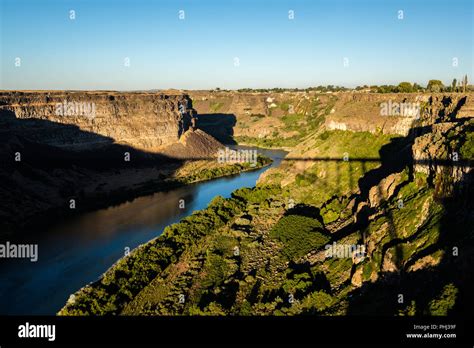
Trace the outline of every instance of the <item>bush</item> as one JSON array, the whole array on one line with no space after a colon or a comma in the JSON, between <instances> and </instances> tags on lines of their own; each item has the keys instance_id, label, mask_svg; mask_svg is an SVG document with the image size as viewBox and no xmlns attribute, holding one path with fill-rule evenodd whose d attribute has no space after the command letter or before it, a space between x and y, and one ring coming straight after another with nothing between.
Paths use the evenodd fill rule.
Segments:
<instances>
[{"instance_id":1,"label":"bush","mask_svg":"<svg viewBox=\"0 0 474 348\"><path fill-rule=\"evenodd\" d=\"M309 217L297 215L289 215L281 218L270 232L270 236L281 241L284 245L282 252L289 260L294 260L305 255L310 251L321 247L329 242L330 237L323 233L323 229L321 223L317 220Z\"/></svg>"},{"instance_id":2,"label":"bush","mask_svg":"<svg viewBox=\"0 0 474 348\"><path fill-rule=\"evenodd\" d=\"M306 307L312 308L319 312L323 311L331 306L334 302L332 297L328 294L322 291L317 291L308 296L305 300L303 304Z\"/></svg>"},{"instance_id":3,"label":"bush","mask_svg":"<svg viewBox=\"0 0 474 348\"><path fill-rule=\"evenodd\" d=\"M448 315L449 310L454 307L458 293L458 289L452 284L448 284L443 288L442 292L438 298L432 300L429 304L429 309L430 315L440 316L444 316Z\"/></svg>"},{"instance_id":4,"label":"bush","mask_svg":"<svg viewBox=\"0 0 474 348\"><path fill-rule=\"evenodd\" d=\"M269 185L267 186L261 186L253 188L242 188L237 190L232 193L232 198L233 198L242 202L249 203L261 203L266 200L282 192L281 191L280 187L275 185Z\"/></svg>"},{"instance_id":5,"label":"bush","mask_svg":"<svg viewBox=\"0 0 474 348\"><path fill-rule=\"evenodd\" d=\"M327 131L325 131L321 133L318 137L318 138L322 140L326 140L330 137L330 133Z\"/></svg>"}]
</instances>

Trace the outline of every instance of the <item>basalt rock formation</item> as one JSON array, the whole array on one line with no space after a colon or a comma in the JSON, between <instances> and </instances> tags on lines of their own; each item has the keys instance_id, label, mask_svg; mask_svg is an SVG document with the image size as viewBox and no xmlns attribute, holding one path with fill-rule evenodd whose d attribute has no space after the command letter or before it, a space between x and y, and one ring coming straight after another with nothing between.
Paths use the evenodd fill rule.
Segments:
<instances>
[{"instance_id":1,"label":"basalt rock formation","mask_svg":"<svg viewBox=\"0 0 474 348\"><path fill-rule=\"evenodd\" d=\"M0 109L2 116L0 120L3 130L17 131L31 140L54 146L69 148L73 150L89 149L112 143L128 145L144 151L156 151L179 140L180 136L189 128L195 113L192 107L192 100L184 94L99 92L0 92ZM25 121L10 123L4 115L8 113L18 121ZM66 130L60 125L74 125ZM96 139L93 135L101 135L102 139ZM41 123L40 119L50 121Z\"/></svg>"}]
</instances>

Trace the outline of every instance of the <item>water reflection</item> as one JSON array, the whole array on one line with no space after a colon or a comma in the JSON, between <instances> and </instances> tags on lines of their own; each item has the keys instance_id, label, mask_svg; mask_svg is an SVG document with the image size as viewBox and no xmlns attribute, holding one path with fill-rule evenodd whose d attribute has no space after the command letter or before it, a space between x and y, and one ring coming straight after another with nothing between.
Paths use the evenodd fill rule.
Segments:
<instances>
[{"instance_id":1,"label":"water reflection","mask_svg":"<svg viewBox=\"0 0 474 348\"><path fill-rule=\"evenodd\" d=\"M21 238L29 243L37 243L39 250L39 260L33 263L28 260L2 260L0 264L0 314L54 314L63 306L69 295L88 283L94 281L118 259L124 255L125 248L133 248L159 235L166 226L176 222L196 210L205 208L212 199L218 195L229 197L232 191L241 187L254 187L259 175L268 168L233 176L196 184L139 198L120 205L88 213L62 221L43 231L34 231ZM273 167L278 165L286 152L273 150L258 150L262 153L274 159ZM179 202L183 198L185 202L185 209L180 209Z\"/></svg>"}]
</instances>

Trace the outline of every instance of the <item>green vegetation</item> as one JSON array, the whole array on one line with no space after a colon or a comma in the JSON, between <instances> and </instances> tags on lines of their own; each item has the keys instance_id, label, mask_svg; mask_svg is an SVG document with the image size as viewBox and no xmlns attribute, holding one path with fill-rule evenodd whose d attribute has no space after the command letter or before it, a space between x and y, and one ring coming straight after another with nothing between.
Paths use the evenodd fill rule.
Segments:
<instances>
[{"instance_id":1,"label":"green vegetation","mask_svg":"<svg viewBox=\"0 0 474 348\"><path fill-rule=\"evenodd\" d=\"M225 103L215 101L211 101L213 102L210 102L210 106L209 108L212 113L216 113L221 109L224 104Z\"/></svg>"},{"instance_id":2,"label":"green vegetation","mask_svg":"<svg viewBox=\"0 0 474 348\"><path fill-rule=\"evenodd\" d=\"M401 82L398 86L398 92L403 93L410 93L415 91L414 87L413 86L410 82Z\"/></svg>"},{"instance_id":3,"label":"green vegetation","mask_svg":"<svg viewBox=\"0 0 474 348\"><path fill-rule=\"evenodd\" d=\"M428 90L432 92L440 92L442 91L444 87L443 83L439 80L431 80L428 82L427 89Z\"/></svg>"},{"instance_id":4,"label":"green vegetation","mask_svg":"<svg viewBox=\"0 0 474 348\"><path fill-rule=\"evenodd\" d=\"M452 130L447 134L447 138L449 141L449 147L453 149L458 149L459 155L459 159L466 161L474 161L474 120L471 120L468 124L465 131L460 135L456 130Z\"/></svg>"},{"instance_id":5,"label":"green vegetation","mask_svg":"<svg viewBox=\"0 0 474 348\"><path fill-rule=\"evenodd\" d=\"M380 156L380 151L383 146L389 144L393 136L366 132L351 132L337 130L322 132L311 141L313 152L312 157L322 159L309 166L302 174L293 168L294 164L286 164L287 168L283 167L288 172L296 172L295 179L289 186L293 193L293 198L300 202L311 204L320 205L329 200L335 195L344 196L358 188L358 180L371 170L381 165L377 160ZM277 181L271 175L268 180L273 183ZM348 161L342 161L347 154ZM326 158L334 160L324 160Z\"/></svg>"},{"instance_id":6,"label":"green vegetation","mask_svg":"<svg viewBox=\"0 0 474 348\"><path fill-rule=\"evenodd\" d=\"M327 235L323 234L322 224L318 220L303 216L293 215L289 215L281 218L270 232L270 236L279 240L284 244L283 253L289 260L295 260L305 255L310 251L318 248L328 243L330 239Z\"/></svg>"},{"instance_id":7,"label":"green vegetation","mask_svg":"<svg viewBox=\"0 0 474 348\"><path fill-rule=\"evenodd\" d=\"M240 136L234 138L237 142L243 144L249 144L261 147L272 148L293 147L301 143L304 139L317 131L325 121L325 117L329 115L335 103L336 99L332 96L327 104L320 103L317 98L313 98L305 103L292 113L290 113L290 102L286 101L279 104L279 108L286 112L280 119L284 125L278 131L274 131L271 136L258 137ZM287 136L283 135L286 133L290 135Z\"/></svg>"},{"instance_id":8,"label":"green vegetation","mask_svg":"<svg viewBox=\"0 0 474 348\"><path fill-rule=\"evenodd\" d=\"M429 314L439 316L443 316L448 315L449 310L453 308L455 304L457 296L459 291L454 284L450 283L445 286L444 287L440 295L434 299L430 301L429 306Z\"/></svg>"},{"instance_id":9,"label":"green vegetation","mask_svg":"<svg viewBox=\"0 0 474 348\"><path fill-rule=\"evenodd\" d=\"M235 190L232 194L232 197L242 202L251 203L249 204L256 203L261 203L270 198L282 192L281 191L280 187L275 185L268 185L266 186L259 186L255 188L243 188Z\"/></svg>"},{"instance_id":10,"label":"green vegetation","mask_svg":"<svg viewBox=\"0 0 474 348\"><path fill-rule=\"evenodd\" d=\"M62 310L59 314L66 315L82 315L87 314L98 315L119 313L134 297L162 271L175 262L184 251L191 247L202 238L220 227L227 222L229 217L234 215L238 211L240 206L236 200L216 197L205 210L199 211L185 218L179 223L166 227L161 236L145 244L117 262L115 266L108 270L99 281L82 289L73 303ZM216 278L223 271L220 267L215 268ZM215 264L219 261L215 259L210 261Z\"/></svg>"},{"instance_id":11,"label":"green vegetation","mask_svg":"<svg viewBox=\"0 0 474 348\"><path fill-rule=\"evenodd\" d=\"M283 122L287 130L298 130L304 122L305 118L304 115L298 114L294 113L296 114L288 114L282 117L281 119Z\"/></svg>"},{"instance_id":12,"label":"green vegetation","mask_svg":"<svg viewBox=\"0 0 474 348\"><path fill-rule=\"evenodd\" d=\"M364 85L358 86L352 89L347 87L330 85L324 86L320 85L303 89L293 88L254 89L249 88L239 89L238 92L245 93L272 93L295 92L307 92L330 93L350 91L352 90L359 91L369 91L373 93L410 93L430 91L431 92L440 92L444 91L455 92L465 92L469 90L473 90L473 85L469 85L467 75L464 75L460 81L454 79L451 86L445 87L440 80L430 80L426 88L415 82L401 82L397 85ZM453 84L455 80L457 84Z\"/></svg>"},{"instance_id":13,"label":"green vegetation","mask_svg":"<svg viewBox=\"0 0 474 348\"><path fill-rule=\"evenodd\" d=\"M279 137L271 138L257 138L245 136L237 136L233 138L240 144L245 144L252 145L264 148L277 148L292 147L297 145L300 141L300 136L294 136L287 138L277 138Z\"/></svg>"},{"instance_id":14,"label":"green vegetation","mask_svg":"<svg viewBox=\"0 0 474 348\"><path fill-rule=\"evenodd\" d=\"M322 206L320 213L323 219L324 224L328 224L335 221L339 219L345 219L349 218L352 214L351 210L346 208L350 202L348 198L344 196L341 198L335 197L331 199Z\"/></svg>"},{"instance_id":15,"label":"green vegetation","mask_svg":"<svg viewBox=\"0 0 474 348\"><path fill-rule=\"evenodd\" d=\"M206 168L200 171L195 174L189 175L184 178L177 180L182 184L187 184L199 181L209 180L215 178L237 174L243 171L252 170L271 164L271 159L264 156L258 155L256 165L252 166L251 163L246 162L242 163L236 163L234 164L211 168Z\"/></svg>"}]
</instances>

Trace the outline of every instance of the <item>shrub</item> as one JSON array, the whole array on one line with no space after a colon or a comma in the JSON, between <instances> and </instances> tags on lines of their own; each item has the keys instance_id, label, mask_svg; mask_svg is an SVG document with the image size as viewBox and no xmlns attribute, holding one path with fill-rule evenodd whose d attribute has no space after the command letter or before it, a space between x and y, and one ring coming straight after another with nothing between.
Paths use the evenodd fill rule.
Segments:
<instances>
[{"instance_id":1,"label":"shrub","mask_svg":"<svg viewBox=\"0 0 474 348\"><path fill-rule=\"evenodd\" d=\"M447 315L449 310L454 307L458 293L458 289L452 284L447 284L443 289L439 297L430 301L429 306L429 311L431 315L443 316Z\"/></svg>"},{"instance_id":2,"label":"shrub","mask_svg":"<svg viewBox=\"0 0 474 348\"><path fill-rule=\"evenodd\" d=\"M322 233L323 229L321 223L317 220L309 217L297 215L289 215L281 218L270 232L270 236L277 239L283 243L284 245L282 252L289 260L294 260L303 256L310 251L318 248L328 243L330 239L326 234Z\"/></svg>"},{"instance_id":3,"label":"shrub","mask_svg":"<svg viewBox=\"0 0 474 348\"><path fill-rule=\"evenodd\" d=\"M232 197L242 202L251 203L261 203L267 199L268 199L282 192L279 186L271 185L266 186L261 186L253 188L242 188L237 190L232 193Z\"/></svg>"}]
</instances>

